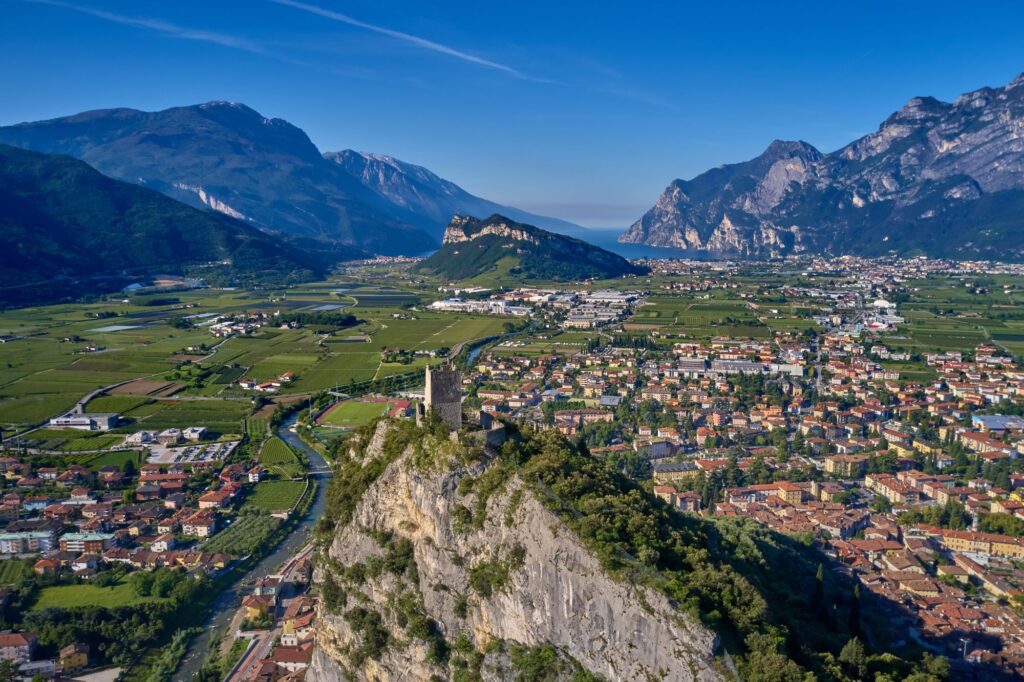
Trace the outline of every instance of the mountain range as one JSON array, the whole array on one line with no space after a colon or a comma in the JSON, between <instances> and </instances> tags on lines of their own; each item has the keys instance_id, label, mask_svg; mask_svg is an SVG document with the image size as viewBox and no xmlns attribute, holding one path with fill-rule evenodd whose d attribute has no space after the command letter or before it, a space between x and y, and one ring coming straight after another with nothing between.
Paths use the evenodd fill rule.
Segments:
<instances>
[{"instance_id":1,"label":"mountain range","mask_svg":"<svg viewBox=\"0 0 1024 682\"><path fill-rule=\"evenodd\" d=\"M267 118L241 103L210 102L150 113L126 108L90 111L67 117L0 128L0 142L43 152L67 154L79 158L110 177L146 186L193 206L212 209L287 238L350 246L385 255L417 255L434 250L450 217L457 212L495 213L502 212L562 231L582 230L564 221L536 216L481 199L423 168L384 156L349 151L322 154L302 130L282 119Z\"/></svg>"},{"instance_id":2,"label":"mountain range","mask_svg":"<svg viewBox=\"0 0 1024 682\"><path fill-rule=\"evenodd\" d=\"M453 217L444 234L441 248L433 255L417 264L414 269L420 272L441 276L449 280L466 280L486 276L496 277L501 280L576 280L588 278L610 278L630 274L638 274L643 271L620 256L575 238L546 231L537 227L516 222L496 214L482 220L462 215Z\"/></svg>"},{"instance_id":3,"label":"mountain range","mask_svg":"<svg viewBox=\"0 0 1024 682\"><path fill-rule=\"evenodd\" d=\"M240 284L301 281L325 274L329 264L313 252L294 247L239 220L216 212L192 208L150 189L108 178L81 161L62 155L40 153L0 144L0 269L0 305L22 304L65 299L87 292L110 290L137 278L159 274L191 274L211 282Z\"/></svg>"},{"instance_id":4,"label":"mountain range","mask_svg":"<svg viewBox=\"0 0 1024 682\"><path fill-rule=\"evenodd\" d=\"M804 141L775 141L756 159L712 169L690 180L673 180L653 207L621 236L619 242L760 257L806 252L815 253L882 255L889 253L970 259L1024 260L1024 73L1004 87L981 89L964 94L950 104L931 97L915 97L881 124L878 129L831 153L823 153Z\"/></svg>"}]
</instances>

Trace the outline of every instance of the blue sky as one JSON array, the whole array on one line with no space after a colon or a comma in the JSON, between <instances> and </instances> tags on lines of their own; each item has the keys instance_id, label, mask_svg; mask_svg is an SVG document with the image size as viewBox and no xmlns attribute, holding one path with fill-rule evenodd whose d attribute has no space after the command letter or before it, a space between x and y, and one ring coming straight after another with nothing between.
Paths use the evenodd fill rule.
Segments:
<instances>
[{"instance_id":1,"label":"blue sky","mask_svg":"<svg viewBox=\"0 0 1024 682\"><path fill-rule=\"evenodd\" d=\"M757 155L775 138L803 139L828 152L869 131L912 96L930 94L946 100L983 85L1002 85L1024 70L1024 6L1018 2L987 2L975 7L956 2L602 3L576 1L497 3L461 0L433 3L380 0L218 0L213 2L130 0L0 0L0 124L49 118L89 109L124 106L150 110L217 99L245 102L267 116L284 118L304 129L322 151L350 148L386 153L425 166L483 197L594 226L624 227L652 204L669 181Z\"/></svg>"}]
</instances>

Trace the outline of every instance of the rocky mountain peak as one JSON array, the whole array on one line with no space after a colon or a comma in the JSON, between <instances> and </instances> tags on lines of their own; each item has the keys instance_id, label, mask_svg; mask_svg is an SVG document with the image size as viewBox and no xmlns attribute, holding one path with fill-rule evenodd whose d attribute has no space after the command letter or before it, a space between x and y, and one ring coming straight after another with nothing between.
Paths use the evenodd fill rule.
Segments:
<instances>
[{"instance_id":1,"label":"rocky mountain peak","mask_svg":"<svg viewBox=\"0 0 1024 682\"><path fill-rule=\"evenodd\" d=\"M880 128L881 129L894 124L917 123L927 119L931 119L944 115L953 105L929 96L912 98L902 107L887 118Z\"/></svg>"},{"instance_id":2,"label":"rocky mountain peak","mask_svg":"<svg viewBox=\"0 0 1024 682\"><path fill-rule=\"evenodd\" d=\"M774 139L758 158L775 161L776 160L795 157L816 158L820 157L821 153L812 145L804 141L794 141Z\"/></svg>"},{"instance_id":3,"label":"rocky mountain peak","mask_svg":"<svg viewBox=\"0 0 1024 682\"><path fill-rule=\"evenodd\" d=\"M903 250L965 258L1024 259L1024 222L1017 217L1024 212L1024 106L1015 89L1024 82L1024 73L1004 88L981 88L961 95L951 104L932 97L914 97L869 134L832 153L822 154L806 143L776 141L751 161L716 168L686 182L673 182L652 209L626 231L619 241L716 251L724 245L742 255L776 256L795 252L824 250L872 255Z\"/></svg>"}]
</instances>

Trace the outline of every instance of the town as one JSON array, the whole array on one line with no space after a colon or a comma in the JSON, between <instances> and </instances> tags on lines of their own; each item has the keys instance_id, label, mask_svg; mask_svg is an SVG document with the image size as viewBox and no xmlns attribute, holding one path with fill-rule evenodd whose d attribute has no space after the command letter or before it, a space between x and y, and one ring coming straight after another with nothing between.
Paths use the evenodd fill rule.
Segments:
<instances>
[{"instance_id":1,"label":"town","mask_svg":"<svg viewBox=\"0 0 1024 682\"><path fill-rule=\"evenodd\" d=\"M332 453L352 430L379 418L412 419L432 403L429 375L442 362L458 367L456 393L445 408L453 428L482 428L486 442L500 443L500 424L557 432L631 477L681 514L750 517L773 530L821 548L825 570L854 584L876 633L901 647L930 651L961 665L983 663L1024 675L1024 367L1024 315L1013 300L1024 288L1024 271L1017 266L914 259L807 258L765 262L651 261L651 275L569 286L461 287L417 282L406 260L378 259L350 267L361 282L256 301L242 295L230 308L201 290L179 294L203 311L184 324L176 311L144 330L173 357L174 369L147 376L112 375L110 384L68 398L61 408L22 420L4 440L0 546L5 622L0 657L16 662L25 677L72 677L80 671L139 665L132 642L145 649L158 637L134 632L124 640L66 641L52 623L69 604L139 604L157 614L169 613L196 594L246 579L206 665L216 676L234 680L300 679L312 655L318 595L309 582L315 555L305 538L269 566L256 563L302 524L311 524ZM85 321L73 344L97 343L93 357L128 357L124 339L139 328L96 331ZM155 650L183 655L188 639ZM33 342L11 334L12 353Z\"/></svg>"}]
</instances>

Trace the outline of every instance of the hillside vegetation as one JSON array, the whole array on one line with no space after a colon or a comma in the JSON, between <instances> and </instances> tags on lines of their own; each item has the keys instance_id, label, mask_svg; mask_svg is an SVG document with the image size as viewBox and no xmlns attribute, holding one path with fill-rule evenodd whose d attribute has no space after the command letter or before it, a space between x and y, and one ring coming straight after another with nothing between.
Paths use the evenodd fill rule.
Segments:
<instances>
[{"instance_id":1,"label":"hillside vegetation","mask_svg":"<svg viewBox=\"0 0 1024 682\"><path fill-rule=\"evenodd\" d=\"M338 453L339 469L329 489L328 509L318 531L329 546L337 537L346 537L361 502L387 469L389 486L395 485L393 463L416 470L411 476L421 482L424 475L457 477L459 496L468 495L467 503L452 505L452 526L457 535L488 532L495 522L493 500L503 496L503 524L529 544L527 528L515 529L516 515L527 491L572 530L613 580L652 589L668 597L673 606L717 633L745 681L866 679L927 681L945 678L946 662L926 657L914 665L885 651L865 652L861 640L860 605L852 586L823 570L828 561L815 547L776 533L749 519L705 518L677 512L603 460L595 458L554 431L518 433L493 459L474 447L452 448L439 425L421 428L404 421L393 425L379 445L366 448L378 431L376 423L359 429ZM469 573L469 585L478 600L506 590L523 561L522 549L503 535L501 546L514 548L484 561L478 559ZM347 577L338 582L329 576L325 587L332 600L343 599ZM565 665L565 658L552 657L551 666ZM378 491L370 508L382 504Z\"/></svg>"},{"instance_id":2,"label":"hillside vegetation","mask_svg":"<svg viewBox=\"0 0 1024 682\"><path fill-rule=\"evenodd\" d=\"M0 144L0 303L29 303L63 299L84 291L110 289L140 278L157 274L192 275L213 283L251 284L305 281L325 273L327 264L231 217L187 206L154 191L108 178L82 162L65 156L44 154Z\"/></svg>"}]
</instances>

